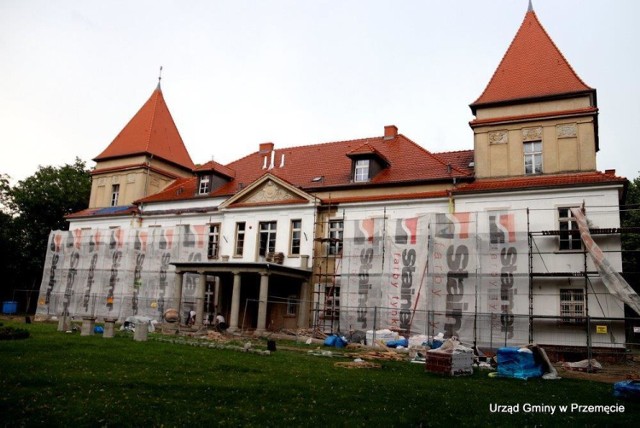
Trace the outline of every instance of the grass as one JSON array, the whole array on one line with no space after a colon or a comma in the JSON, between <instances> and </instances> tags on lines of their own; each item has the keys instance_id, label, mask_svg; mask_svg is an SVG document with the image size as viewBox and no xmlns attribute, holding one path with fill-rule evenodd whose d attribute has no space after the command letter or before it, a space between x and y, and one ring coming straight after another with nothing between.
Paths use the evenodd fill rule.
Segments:
<instances>
[{"instance_id":1,"label":"grass","mask_svg":"<svg viewBox=\"0 0 640 428\"><path fill-rule=\"evenodd\" d=\"M36 323L16 326L30 330L31 338L0 342L0 425L5 426L261 426L383 426L387 427L434 426L635 426L640 414L640 403L621 401L613 397L611 384L565 379L552 381L491 378L483 371L468 377L451 378L425 373L423 365L400 362L382 362L382 369L348 369L335 367L334 363L346 359L314 356L305 352L285 350L286 342L278 342L278 350L269 356L168 342L151 333L148 342L135 342L130 334L118 333L114 339L57 332L54 324ZM523 406L528 403L538 405L612 405L619 403L625 406L624 413L584 413L568 411L554 414L525 412ZM491 403L520 406L516 414L491 413ZM266 349L265 341L251 340L255 345Z\"/></svg>"}]
</instances>

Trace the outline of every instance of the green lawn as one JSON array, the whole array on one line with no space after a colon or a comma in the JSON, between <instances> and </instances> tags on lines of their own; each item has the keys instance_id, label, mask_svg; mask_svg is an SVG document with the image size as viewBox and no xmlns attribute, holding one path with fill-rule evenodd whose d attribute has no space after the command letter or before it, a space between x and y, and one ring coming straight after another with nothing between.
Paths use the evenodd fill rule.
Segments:
<instances>
[{"instance_id":1,"label":"green lawn","mask_svg":"<svg viewBox=\"0 0 640 428\"><path fill-rule=\"evenodd\" d=\"M4 323L30 330L31 338L24 340L0 341L0 425L5 426L262 426L448 426L637 426L640 415L640 403L617 400L610 384L565 379L552 381L491 378L484 371L469 377L451 378L425 373L423 365L404 362L382 362L382 369L347 369L333 366L343 358L308 355L306 347L301 351L283 350L287 342L277 341L278 351L266 355L167 342L165 336L150 334L148 342L135 342L130 334L118 333L114 339L57 332L56 325L37 323L27 325ZM571 405L614 405L618 403L626 406L623 413L571 411ZM531 413L526 405L570 406L566 411ZM491 404L519 405L514 414L491 412ZM266 349L266 343L253 339L253 346Z\"/></svg>"}]
</instances>

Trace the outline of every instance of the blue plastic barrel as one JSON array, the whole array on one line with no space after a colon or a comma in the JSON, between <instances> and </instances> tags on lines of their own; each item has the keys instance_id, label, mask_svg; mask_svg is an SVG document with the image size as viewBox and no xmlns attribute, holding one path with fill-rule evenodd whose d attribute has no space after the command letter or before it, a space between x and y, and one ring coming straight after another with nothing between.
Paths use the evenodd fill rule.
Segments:
<instances>
[{"instance_id":1,"label":"blue plastic barrel","mask_svg":"<svg viewBox=\"0 0 640 428\"><path fill-rule=\"evenodd\" d=\"M6 301L4 302L3 303L3 314L13 314L17 313L17 302L15 301Z\"/></svg>"}]
</instances>

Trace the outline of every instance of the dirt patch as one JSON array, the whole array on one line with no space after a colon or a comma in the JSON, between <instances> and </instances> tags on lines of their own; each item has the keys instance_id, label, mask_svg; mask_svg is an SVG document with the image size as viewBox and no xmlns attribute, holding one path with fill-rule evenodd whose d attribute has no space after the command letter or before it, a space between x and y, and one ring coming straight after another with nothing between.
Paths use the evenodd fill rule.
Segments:
<instances>
[{"instance_id":1,"label":"dirt patch","mask_svg":"<svg viewBox=\"0 0 640 428\"><path fill-rule=\"evenodd\" d=\"M568 370L562 366L562 362L554 364L558 372L558 375L563 378L589 380L606 383L614 383L625 380L634 379L640 379L640 357L636 357L619 363L602 363L602 369L595 372L588 372L584 371Z\"/></svg>"}]
</instances>

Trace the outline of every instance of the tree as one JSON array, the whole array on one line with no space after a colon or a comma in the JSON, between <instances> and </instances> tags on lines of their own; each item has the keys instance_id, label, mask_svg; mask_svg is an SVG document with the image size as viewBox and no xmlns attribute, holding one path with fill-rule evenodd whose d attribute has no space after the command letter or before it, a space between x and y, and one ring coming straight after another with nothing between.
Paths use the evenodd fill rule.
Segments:
<instances>
[{"instance_id":1,"label":"tree","mask_svg":"<svg viewBox=\"0 0 640 428\"><path fill-rule=\"evenodd\" d=\"M628 283L638 292L640 292L640 262L640 233L633 231L622 234L623 262L623 266L624 276ZM629 183L626 196L626 201L625 205L621 211L621 216L622 226L630 230L633 228L640 228L640 176Z\"/></svg>"},{"instance_id":2,"label":"tree","mask_svg":"<svg viewBox=\"0 0 640 428\"><path fill-rule=\"evenodd\" d=\"M0 228L10 227L10 233L0 234L1 246L7 244L19 275L9 285L11 289L37 289L41 278L49 232L58 229L65 230L69 228L65 219L65 215L87 208L91 186L91 178L84 162L77 157L73 165L67 164L61 167L41 166L35 174L19 182L13 187L9 189L7 176L3 176L0 180L0 202L3 207L3 214L9 218L1 218Z\"/></svg>"}]
</instances>

